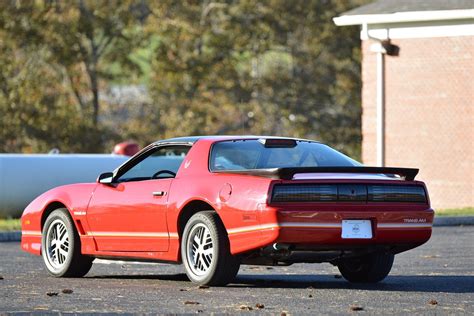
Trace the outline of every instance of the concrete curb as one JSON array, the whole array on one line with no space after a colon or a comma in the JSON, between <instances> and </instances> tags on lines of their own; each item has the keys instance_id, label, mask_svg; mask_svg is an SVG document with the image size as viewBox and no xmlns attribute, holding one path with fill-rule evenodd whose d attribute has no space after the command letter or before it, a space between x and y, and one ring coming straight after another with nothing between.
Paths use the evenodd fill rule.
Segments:
<instances>
[{"instance_id":1,"label":"concrete curb","mask_svg":"<svg viewBox=\"0 0 474 316\"><path fill-rule=\"evenodd\" d=\"M442 217L435 217L434 221L433 226L469 226L474 225L474 216L448 216L444 217L440 216Z\"/></svg>"},{"instance_id":2,"label":"concrete curb","mask_svg":"<svg viewBox=\"0 0 474 316\"><path fill-rule=\"evenodd\" d=\"M0 242L16 242L21 240L21 231L13 231L9 232L0 232Z\"/></svg>"},{"instance_id":3,"label":"concrete curb","mask_svg":"<svg viewBox=\"0 0 474 316\"><path fill-rule=\"evenodd\" d=\"M469 226L474 225L474 216L460 216L458 217L435 217L434 221L433 226L438 227L445 226L443 227L450 226ZM19 242L21 239L21 231L14 231L10 232L0 232L0 242Z\"/></svg>"}]
</instances>

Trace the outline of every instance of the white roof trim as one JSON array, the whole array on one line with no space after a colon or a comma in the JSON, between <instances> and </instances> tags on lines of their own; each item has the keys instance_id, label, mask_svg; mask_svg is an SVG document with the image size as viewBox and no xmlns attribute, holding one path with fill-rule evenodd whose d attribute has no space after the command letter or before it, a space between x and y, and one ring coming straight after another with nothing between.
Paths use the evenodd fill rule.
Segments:
<instances>
[{"instance_id":1,"label":"white roof trim","mask_svg":"<svg viewBox=\"0 0 474 316\"><path fill-rule=\"evenodd\" d=\"M448 25L416 26L418 27L393 27L381 28L377 26L361 31L360 36L362 40L367 40L370 38L381 40L398 39L421 38L446 37L465 36L474 36L474 23L472 24Z\"/></svg>"},{"instance_id":2,"label":"white roof trim","mask_svg":"<svg viewBox=\"0 0 474 316\"><path fill-rule=\"evenodd\" d=\"M427 11L400 12L388 14L377 14L355 15L344 15L333 18L334 23L339 26L353 25L372 24L391 23L410 22L433 21L467 19L474 19L474 9L467 9L465 10L449 10Z\"/></svg>"}]
</instances>

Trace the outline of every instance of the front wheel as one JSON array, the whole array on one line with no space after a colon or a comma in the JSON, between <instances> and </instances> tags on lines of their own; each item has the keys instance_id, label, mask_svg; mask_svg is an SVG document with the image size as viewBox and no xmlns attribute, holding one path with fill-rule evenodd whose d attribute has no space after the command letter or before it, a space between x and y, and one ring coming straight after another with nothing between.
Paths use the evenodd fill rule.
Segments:
<instances>
[{"instance_id":1,"label":"front wheel","mask_svg":"<svg viewBox=\"0 0 474 316\"><path fill-rule=\"evenodd\" d=\"M43 227L42 238L42 255L44 263L49 273L57 277L82 277L89 271L92 265L93 258L81 255L81 249L80 238L71 219L67 210L63 208L54 211L48 216Z\"/></svg>"},{"instance_id":2,"label":"front wheel","mask_svg":"<svg viewBox=\"0 0 474 316\"><path fill-rule=\"evenodd\" d=\"M183 234L181 242L181 255L187 275L192 282L205 285L225 285L231 282L237 274L240 266L240 261L230 253L230 247L228 237L226 231L217 214L212 211L203 211L192 216L186 225Z\"/></svg>"},{"instance_id":3,"label":"front wheel","mask_svg":"<svg viewBox=\"0 0 474 316\"><path fill-rule=\"evenodd\" d=\"M350 282L357 283L376 283L383 280L389 273L392 267L395 255L387 253L375 253L363 257L357 258L345 259L338 264L339 270L344 278Z\"/></svg>"}]
</instances>

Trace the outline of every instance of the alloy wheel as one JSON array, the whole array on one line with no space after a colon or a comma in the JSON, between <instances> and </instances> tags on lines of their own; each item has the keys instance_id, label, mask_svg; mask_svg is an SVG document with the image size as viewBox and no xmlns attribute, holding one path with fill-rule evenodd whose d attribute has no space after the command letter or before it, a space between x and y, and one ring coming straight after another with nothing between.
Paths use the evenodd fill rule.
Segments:
<instances>
[{"instance_id":1,"label":"alloy wheel","mask_svg":"<svg viewBox=\"0 0 474 316\"><path fill-rule=\"evenodd\" d=\"M47 253L46 253L48 262L54 270L60 270L64 265L70 254L70 247L69 234L66 226L64 222L60 219L56 219L49 227L46 236Z\"/></svg>"},{"instance_id":2,"label":"alloy wheel","mask_svg":"<svg viewBox=\"0 0 474 316\"><path fill-rule=\"evenodd\" d=\"M208 273L211 268L213 262L214 244L212 238L211 233L208 227L202 223L199 223L194 226L188 236L187 245L188 257L187 255L188 264L191 270L195 275L200 276L204 276Z\"/></svg>"}]
</instances>

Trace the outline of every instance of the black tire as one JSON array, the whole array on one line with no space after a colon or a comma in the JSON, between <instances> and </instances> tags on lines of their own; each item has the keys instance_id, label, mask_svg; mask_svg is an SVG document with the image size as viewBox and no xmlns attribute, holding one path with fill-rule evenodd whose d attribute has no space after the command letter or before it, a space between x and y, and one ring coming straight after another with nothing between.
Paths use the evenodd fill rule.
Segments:
<instances>
[{"instance_id":1,"label":"black tire","mask_svg":"<svg viewBox=\"0 0 474 316\"><path fill-rule=\"evenodd\" d=\"M219 286L225 285L233 281L238 272L240 265L240 261L238 257L231 255L229 241L226 230L217 214L213 211L202 211L192 216L186 224L181 241L181 255L188 278L193 282L197 284ZM211 260L206 260L202 259L203 255L200 255L203 263L210 263L205 272L199 271L198 264L194 265L193 262L198 261L193 259L192 249L195 245L194 240L199 237L199 229L204 230L208 236L200 238L203 244L210 239L212 244L212 256ZM206 249L204 244L201 249ZM202 227L207 227L207 231Z\"/></svg>"},{"instance_id":2,"label":"black tire","mask_svg":"<svg viewBox=\"0 0 474 316\"><path fill-rule=\"evenodd\" d=\"M79 236L67 209L63 208L59 208L51 213L47 218L44 225L42 233L42 255L43 261L48 272L55 277L81 277L87 274L91 267L92 266L93 258L81 254L81 244ZM67 235L63 243L59 248L65 251L66 255L60 258L66 258L60 263L58 258L56 263L53 258L54 256L59 257L58 251L54 254L53 248L48 246L53 230L57 229L58 225L64 234L59 234L63 236ZM63 247L65 244L67 248L67 252ZM48 237L48 233L50 233L50 237Z\"/></svg>"},{"instance_id":3,"label":"black tire","mask_svg":"<svg viewBox=\"0 0 474 316\"><path fill-rule=\"evenodd\" d=\"M338 265L339 270L342 275L347 281L355 283L376 283L382 281L389 273L392 267L394 260L394 255L387 253L375 253L360 258L346 259L340 262Z\"/></svg>"}]
</instances>

